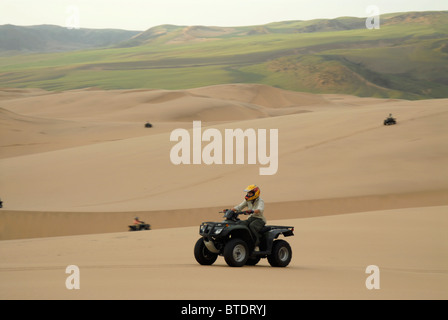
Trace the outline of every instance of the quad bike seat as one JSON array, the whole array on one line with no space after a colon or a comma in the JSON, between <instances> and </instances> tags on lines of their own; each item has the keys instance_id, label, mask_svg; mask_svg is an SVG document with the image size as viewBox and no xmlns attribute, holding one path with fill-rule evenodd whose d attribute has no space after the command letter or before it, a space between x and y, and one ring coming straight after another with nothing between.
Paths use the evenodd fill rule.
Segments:
<instances>
[{"instance_id":1,"label":"quad bike seat","mask_svg":"<svg viewBox=\"0 0 448 320\"><path fill-rule=\"evenodd\" d=\"M272 230L271 226L265 226L258 232L261 234L265 233L271 230Z\"/></svg>"}]
</instances>

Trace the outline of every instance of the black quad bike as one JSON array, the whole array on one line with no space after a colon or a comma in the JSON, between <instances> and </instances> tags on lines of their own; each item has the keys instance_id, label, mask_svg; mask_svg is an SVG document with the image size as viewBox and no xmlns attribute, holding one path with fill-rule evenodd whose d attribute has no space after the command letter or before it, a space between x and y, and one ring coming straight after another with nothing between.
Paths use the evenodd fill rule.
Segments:
<instances>
[{"instance_id":1,"label":"black quad bike","mask_svg":"<svg viewBox=\"0 0 448 320\"><path fill-rule=\"evenodd\" d=\"M292 257L292 251L290 245L284 240L275 240L281 235L286 237L293 236L294 227L286 226L265 226L260 232L260 240L259 251L255 251L255 241L250 229L237 217L242 214L249 214L246 212L235 212L232 210L224 210L224 216L225 220L221 222L205 222L200 225L199 233L201 237L196 243L194 250L194 254L198 263L202 265L212 265L217 259L219 255L223 256L227 264L232 267L241 267L245 265L256 265L263 258L267 258L270 265L274 267L285 267L289 265Z\"/></svg>"},{"instance_id":2,"label":"black quad bike","mask_svg":"<svg viewBox=\"0 0 448 320\"><path fill-rule=\"evenodd\" d=\"M384 120L384 125L386 126L390 125L394 125L397 124L396 118L394 118L391 116L390 116Z\"/></svg>"},{"instance_id":3,"label":"black quad bike","mask_svg":"<svg viewBox=\"0 0 448 320\"><path fill-rule=\"evenodd\" d=\"M150 230L150 225L143 222L142 223L133 225L129 225L129 231L135 231Z\"/></svg>"}]
</instances>

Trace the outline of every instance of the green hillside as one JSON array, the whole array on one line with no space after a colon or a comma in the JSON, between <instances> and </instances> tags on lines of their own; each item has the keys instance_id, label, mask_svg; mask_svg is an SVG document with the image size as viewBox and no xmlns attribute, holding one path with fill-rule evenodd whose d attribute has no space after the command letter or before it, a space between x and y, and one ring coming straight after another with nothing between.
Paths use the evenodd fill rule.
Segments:
<instances>
[{"instance_id":1,"label":"green hillside","mask_svg":"<svg viewBox=\"0 0 448 320\"><path fill-rule=\"evenodd\" d=\"M291 21L274 23L261 26L228 28L197 26L190 27L166 25L150 29L132 38L108 48L55 53L6 56L0 57L0 87L35 87L51 90L62 90L92 87L107 89L155 88L162 89L183 89L225 83L260 83L291 90L321 93L339 93L367 96L413 99L448 97L448 11L393 14L381 16L381 29L370 30L365 27L365 19L345 17L331 20Z\"/></svg>"},{"instance_id":2,"label":"green hillside","mask_svg":"<svg viewBox=\"0 0 448 320\"><path fill-rule=\"evenodd\" d=\"M111 29L68 29L64 27L50 25L28 26L0 25L0 54L5 55L11 55L23 53L52 52L57 52L70 51L82 49L103 47L115 45L117 43L125 41L140 33L136 31L131 31Z\"/></svg>"}]
</instances>

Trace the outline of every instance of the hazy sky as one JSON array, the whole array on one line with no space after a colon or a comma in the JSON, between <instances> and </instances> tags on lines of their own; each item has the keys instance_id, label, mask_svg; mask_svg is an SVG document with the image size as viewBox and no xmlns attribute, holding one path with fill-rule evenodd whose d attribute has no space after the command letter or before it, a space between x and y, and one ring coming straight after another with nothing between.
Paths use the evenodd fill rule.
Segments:
<instances>
[{"instance_id":1,"label":"hazy sky","mask_svg":"<svg viewBox=\"0 0 448 320\"><path fill-rule=\"evenodd\" d=\"M318 18L334 18L342 16L365 17L369 15L365 10L372 5L379 7L380 13L400 12L409 11L448 10L448 0L0 0L0 24L29 25L50 24L62 26L77 26L83 28L115 28L131 30L145 30L151 27L162 24L222 26L234 26L255 25L287 20L308 20Z\"/></svg>"}]
</instances>

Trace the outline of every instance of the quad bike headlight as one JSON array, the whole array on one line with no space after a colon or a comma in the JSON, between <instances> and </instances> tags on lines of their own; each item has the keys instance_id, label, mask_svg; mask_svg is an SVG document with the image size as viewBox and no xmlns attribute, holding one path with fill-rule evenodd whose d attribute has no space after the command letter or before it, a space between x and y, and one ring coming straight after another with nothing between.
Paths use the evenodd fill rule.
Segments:
<instances>
[{"instance_id":1,"label":"quad bike headlight","mask_svg":"<svg viewBox=\"0 0 448 320\"><path fill-rule=\"evenodd\" d=\"M214 230L214 234L218 235L219 234L222 232L223 228L224 227L219 227L221 228L217 228Z\"/></svg>"}]
</instances>

